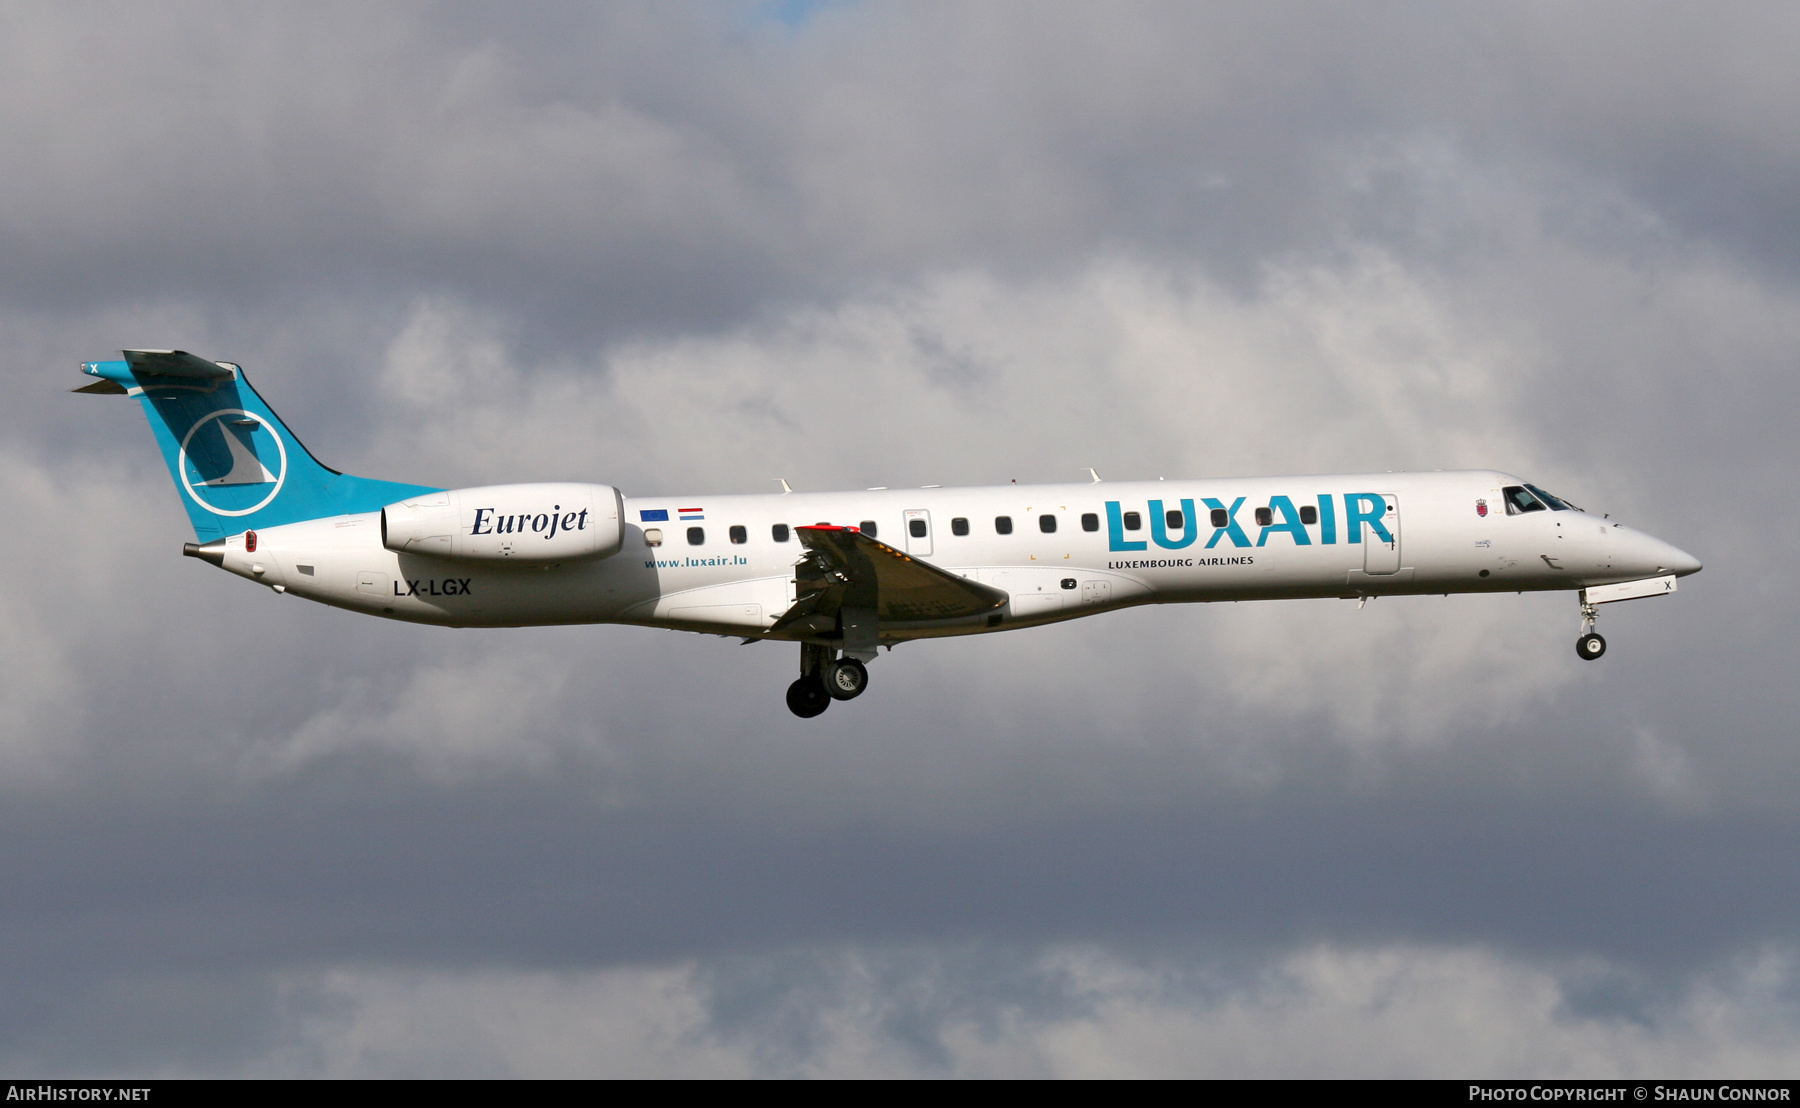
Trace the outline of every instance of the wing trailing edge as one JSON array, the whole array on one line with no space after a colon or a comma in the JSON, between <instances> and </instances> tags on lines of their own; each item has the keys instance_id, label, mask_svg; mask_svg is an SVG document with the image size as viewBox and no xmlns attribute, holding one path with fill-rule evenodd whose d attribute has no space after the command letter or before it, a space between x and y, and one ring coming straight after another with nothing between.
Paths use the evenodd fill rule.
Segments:
<instances>
[{"instance_id":1,"label":"wing trailing edge","mask_svg":"<svg viewBox=\"0 0 1800 1108\"><path fill-rule=\"evenodd\" d=\"M856 528L820 525L795 527L795 533L808 552L796 568L798 600L770 629L781 630L811 619L821 631L835 625L844 610L874 613L881 624L958 619L985 614L1003 607L1009 599L1008 593L941 569L875 539Z\"/></svg>"}]
</instances>

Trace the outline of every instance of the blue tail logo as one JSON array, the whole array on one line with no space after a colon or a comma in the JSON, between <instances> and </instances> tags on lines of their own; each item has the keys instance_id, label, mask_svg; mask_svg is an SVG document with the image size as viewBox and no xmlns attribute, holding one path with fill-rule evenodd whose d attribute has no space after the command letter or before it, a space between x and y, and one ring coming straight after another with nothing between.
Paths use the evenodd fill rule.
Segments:
<instances>
[{"instance_id":1,"label":"blue tail logo","mask_svg":"<svg viewBox=\"0 0 1800 1108\"><path fill-rule=\"evenodd\" d=\"M235 517L253 514L277 498L286 479L288 466L287 446L275 423L245 409L222 409L202 418L187 431L179 448L178 466L186 492L199 506L219 516Z\"/></svg>"}]
</instances>

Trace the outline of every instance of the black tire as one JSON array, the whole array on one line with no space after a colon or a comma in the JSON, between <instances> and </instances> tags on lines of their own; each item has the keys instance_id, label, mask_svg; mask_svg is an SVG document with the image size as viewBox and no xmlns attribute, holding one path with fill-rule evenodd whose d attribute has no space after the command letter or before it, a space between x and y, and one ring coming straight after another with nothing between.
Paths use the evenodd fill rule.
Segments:
<instances>
[{"instance_id":1,"label":"black tire","mask_svg":"<svg viewBox=\"0 0 1800 1108\"><path fill-rule=\"evenodd\" d=\"M831 698L826 694L826 690L816 677L806 676L798 679L789 686L786 695L787 706L793 714L801 718L812 718L821 714L830 706Z\"/></svg>"},{"instance_id":2,"label":"black tire","mask_svg":"<svg viewBox=\"0 0 1800 1108\"><path fill-rule=\"evenodd\" d=\"M866 668L862 662L853 658L843 658L824 667L821 674L825 691L834 699L847 701L859 696L868 686L868 676Z\"/></svg>"},{"instance_id":3,"label":"black tire","mask_svg":"<svg viewBox=\"0 0 1800 1108\"><path fill-rule=\"evenodd\" d=\"M1583 660L1595 660L1601 657L1606 651L1606 640L1596 632L1588 632L1579 637L1576 646L1577 653Z\"/></svg>"}]
</instances>

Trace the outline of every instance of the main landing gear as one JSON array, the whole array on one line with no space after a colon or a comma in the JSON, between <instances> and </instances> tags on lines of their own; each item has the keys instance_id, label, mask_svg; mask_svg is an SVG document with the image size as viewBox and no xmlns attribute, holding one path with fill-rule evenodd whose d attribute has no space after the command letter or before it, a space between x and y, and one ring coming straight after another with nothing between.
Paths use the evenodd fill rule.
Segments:
<instances>
[{"instance_id":1,"label":"main landing gear","mask_svg":"<svg viewBox=\"0 0 1800 1108\"><path fill-rule=\"evenodd\" d=\"M815 675L803 676L789 686L786 695L786 702L791 712L801 718L811 718L823 713L830 705L831 700L824 686Z\"/></svg>"},{"instance_id":2,"label":"main landing gear","mask_svg":"<svg viewBox=\"0 0 1800 1108\"><path fill-rule=\"evenodd\" d=\"M861 694L868 686L868 674L865 664L856 658L836 656L837 652L831 647L802 644L801 676L788 687L786 698L788 707L798 717L811 718L823 713L833 700L850 700Z\"/></svg>"},{"instance_id":3,"label":"main landing gear","mask_svg":"<svg viewBox=\"0 0 1800 1108\"><path fill-rule=\"evenodd\" d=\"M1576 643L1576 649L1578 656L1585 660L1596 660L1604 654L1607 646L1606 641L1595 629L1597 613L1597 606L1586 601L1586 593L1582 592L1583 601L1581 607L1583 618L1583 630Z\"/></svg>"}]
</instances>

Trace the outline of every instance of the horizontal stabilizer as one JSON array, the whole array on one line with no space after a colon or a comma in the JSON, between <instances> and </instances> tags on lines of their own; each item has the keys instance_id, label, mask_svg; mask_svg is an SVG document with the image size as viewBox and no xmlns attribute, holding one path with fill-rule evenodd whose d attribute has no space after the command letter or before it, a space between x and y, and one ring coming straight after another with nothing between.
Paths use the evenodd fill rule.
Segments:
<instances>
[{"instance_id":1,"label":"horizontal stabilizer","mask_svg":"<svg viewBox=\"0 0 1800 1108\"><path fill-rule=\"evenodd\" d=\"M230 378L234 375L231 370L184 351L123 350L125 359L134 372L169 377L216 380Z\"/></svg>"},{"instance_id":2,"label":"horizontal stabilizer","mask_svg":"<svg viewBox=\"0 0 1800 1108\"><path fill-rule=\"evenodd\" d=\"M118 383L109 379L102 379L69 391L76 393L95 395L126 395L127 391L125 387Z\"/></svg>"}]
</instances>

